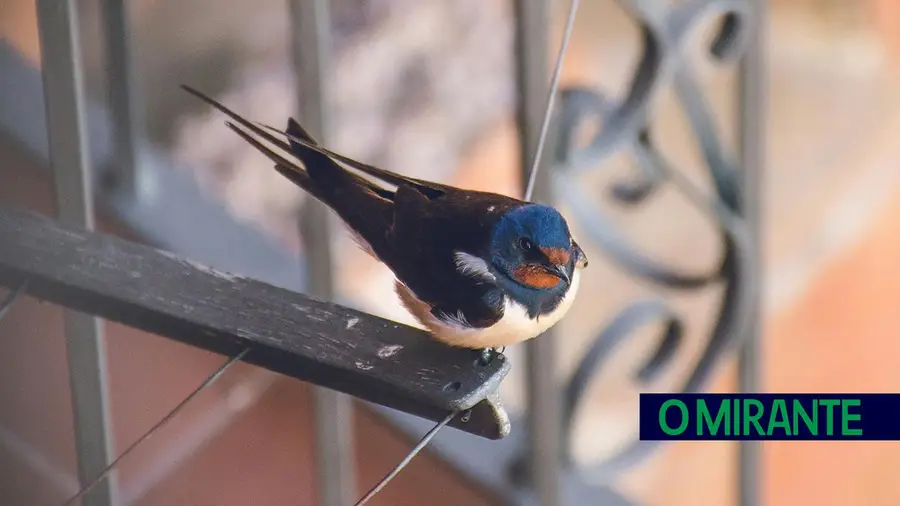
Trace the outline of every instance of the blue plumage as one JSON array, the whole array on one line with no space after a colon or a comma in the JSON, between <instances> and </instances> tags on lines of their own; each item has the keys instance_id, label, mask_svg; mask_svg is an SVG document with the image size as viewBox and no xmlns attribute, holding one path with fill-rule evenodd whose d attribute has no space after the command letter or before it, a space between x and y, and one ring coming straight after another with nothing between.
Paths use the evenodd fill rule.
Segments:
<instances>
[{"instance_id":1,"label":"blue plumage","mask_svg":"<svg viewBox=\"0 0 900 506\"><path fill-rule=\"evenodd\" d=\"M492 249L498 251L503 250L515 245L515 240L521 237L529 237L541 247L560 248L569 248L571 237L567 223L563 216L553 207L542 204L530 203L511 209L504 214L494 227L492 238Z\"/></svg>"},{"instance_id":2,"label":"blue plumage","mask_svg":"<svg viewBox=\"0 0 900 506\"><path fill-rule=\"evenodd\" d=\"M498 288L507 294L527 309L529 317L534 318L554 310L570 286L566 279L571 277L574 264L568 265L568 258L562 266L562 272L547 273L547 282L536 285L527 283L529 277L517 276L516 272L524 266L537 264L552 268L557 266L548 259L544 251L560 250L569 251L573 244L566 221L556 209L542 204L527 204L510 210L501 217L494 227L491 240L491 264L501 275L497 276ZM523 248L523 241L528 241L533 246L530 248ZM529 278L536 278L542 273L539 271ZM552 286L542 286L552 282ZM565 273L564 278L558 275Z\"/></svg>"}]
</instances>

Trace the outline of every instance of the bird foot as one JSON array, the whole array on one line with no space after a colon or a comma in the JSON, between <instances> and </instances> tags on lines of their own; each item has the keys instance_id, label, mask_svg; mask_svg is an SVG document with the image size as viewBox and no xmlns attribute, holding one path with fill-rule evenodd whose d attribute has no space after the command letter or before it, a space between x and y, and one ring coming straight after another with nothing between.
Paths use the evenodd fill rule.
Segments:
<instances>
[{"instance_id":1,"label":"bird foot","mask_svg":"<svg viewBox=\"0 0 900 506\"><path fill-rule=\"evenodd\" d=\"M505 346L498 348L484 348L480 350L480 354L479 363L483 366L490 364L496 356L501 356L505 350Z\"/></svg>"}]
</instances>

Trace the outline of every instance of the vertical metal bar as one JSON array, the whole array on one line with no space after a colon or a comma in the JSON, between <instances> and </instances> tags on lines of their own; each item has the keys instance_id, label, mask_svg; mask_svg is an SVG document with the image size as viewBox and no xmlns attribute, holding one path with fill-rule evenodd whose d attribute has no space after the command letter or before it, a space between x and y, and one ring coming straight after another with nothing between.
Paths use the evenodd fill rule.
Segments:
<instances>
[{"instance_id":1,"label":"vertical metal bar","mask_svg":"<svg viewBox=\"0 0 900 506\"><path fill-rule=\"evenodd\" d=\"M297 78L297 91L299 115L306 129L322 144L326 144L329 135L327 83L330 73L330 14L327 0L289 0L293 28L292 39L294 65ZM325 506L342 506L356 502L355 458L353 450L352 409L351 399L343 394L318 387L315 391L316 443L320 494L318 504ZM308 269L308 293L326 301L334 296L330 231L327 207L310 197L305 205L301 218L301 230L304 240Z\"/></svg>"},{"instance_id":2,"label":"vertical metal bar","mask_svg":"<svg viewBox=\"0 0 900 506\"><path fill-rule=\"evenodd\" d=\"M742 174L742 213L747 221L751 237L750 243L755 250L748 253L761 259L762 180L764 176L766 147L765 142L766 109L765 92L766 75L765 60L765 31L767 19L766 2L754 2L752 23L749 29L746 51L742 57L739 68L739 139ZM762 320L761 304L758 295L753 308L752 322L738 356L738 384L741 392L758 392L761 373L761 345L760 340ZM754 506L760 503L760 442L742 441L739 447L738 469L739 475L738 505L743 506Z\"/></svg>"},{"instance_id":3,"label":"vertical metal bar","mask_svg":"<svg viewBox=\"0 0 900 506\"><path fill-rule=\"evenodd\" d=\"M89 229L94 227L93 198L88 164L89 156L85 124L82 65L77 21L78 17L76 0L38 0L37 7L51 164L53 169L58 214L61 222ZM90 483L111 462L111 450L105 345L101 321L93 316L66 310L64 317L79 477L82 484ZM115 502L114 476L110 476L83 498L85 506L108 506Z\"/></svg>"},{"instance_id":4,"label":"vertical metal bar","mask_svg":"<svg viewBox=\"0 0 900 506\"><path fill-rule=\"evenodd\" d=\"M136 174L138 162L136 144L141 126L138 111L134 103L135 81L131 62L132 50L132 41L130 35L130 0L103 0L103 7L107 69L107 83L112 120L113 150L112 162L109 168L117 191L127 192L127 196L136 197Z\"/></svg>"},{"instance_id":5,"label":"vertical metal bar","mask_svg":"<svg viewBox=\"0 0 900 506\"><path fill-rule=\"evenodd\" d=\"M526 386L529 410L528 419L528 453L530 478L541 506L555 506L560 504L561 417L558 387L555 374L556 354L553 332L549 331L525 344L527 365ZM522 169L524 192L539 137L550 79L549 60L550 3L543 0L515 0L515 51L518 92L517 117L520 141L520 161ZM534 201L546 201L548 197L549 173L543 166L538 173L534 191ZM553 152L551 143L544 153ZM549 135L548 144L555 136Z\"/></svg>"}]
</instances>

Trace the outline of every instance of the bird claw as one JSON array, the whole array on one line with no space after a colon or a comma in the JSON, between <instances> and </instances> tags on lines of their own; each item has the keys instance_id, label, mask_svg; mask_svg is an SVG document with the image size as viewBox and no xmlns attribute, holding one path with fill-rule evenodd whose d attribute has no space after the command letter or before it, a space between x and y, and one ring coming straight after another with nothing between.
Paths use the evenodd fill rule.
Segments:
<instances>
[{"instance_id":1,"label":"bird claw","mask_svg":"<svg viewBox=\"0 0 900 506\"><path fill-rule=\"evenodd\" d=\"M490 347L481 349L479 361L480 365L485 366L490 364L493 360L495 356L502 356L504 351L506 347L504 346L499 348L490 348Z\"/></svg>"}]
</instances>

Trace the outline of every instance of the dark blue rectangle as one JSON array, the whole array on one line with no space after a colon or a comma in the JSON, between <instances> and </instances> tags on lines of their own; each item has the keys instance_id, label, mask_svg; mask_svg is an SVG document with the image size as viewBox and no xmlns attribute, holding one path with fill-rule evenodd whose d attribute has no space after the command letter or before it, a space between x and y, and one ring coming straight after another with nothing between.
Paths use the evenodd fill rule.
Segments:
<instances>
[{"instance_id":1,"label":"dark blue rectangle","mask_svg":"<svg viewBox=\"0 0 900 506\"><path fill-rule=\"evenodd\" d=\"M641 440L844 440L877 441L900 440L900 394L669 394L649 393L640 395L639 435ZM666 423L661 422L661 411ZM686 412L687 418L686 425L683 416ZM829 411L831 422L829 431ZM760 416L752 417L759 412Z\"/></svg>"}]
</instances>

